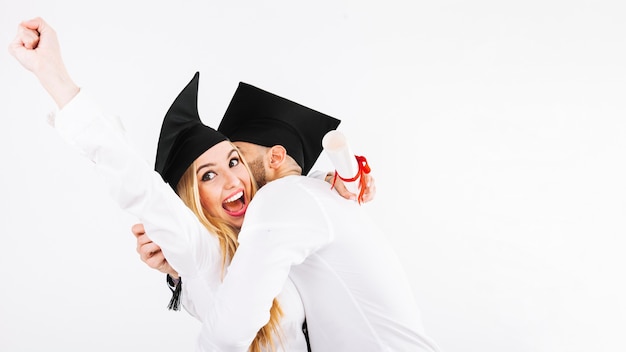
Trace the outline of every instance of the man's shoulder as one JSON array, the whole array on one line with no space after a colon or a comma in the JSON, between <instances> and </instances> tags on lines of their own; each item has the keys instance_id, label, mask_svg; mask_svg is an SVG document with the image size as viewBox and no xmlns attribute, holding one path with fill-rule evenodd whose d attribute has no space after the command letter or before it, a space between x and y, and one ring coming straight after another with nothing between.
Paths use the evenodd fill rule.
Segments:
<instances>
[{"instance_id":1,"label":"man's shoulder","mask_svg":"<svg viewBox=\"0 0 626 352\"><path fill-rule=\"evenodd\" d=\"M309 177L297 175L288 176L269 182L260 189L254 197L252 204L271 204L273 207L278 206L293 206L300 207L313 202L320 192L327 192L331 187L328 183L322 180L314 179ZM299 201L294 202L295 198Z\"/></svg>"},{"instance_id":2,"label":"man's shoulder","mask_svg":"<svg viewBox=\"0 0 626 352\"><path fill-rule=\"evenodd\" d=\"M331 187L328 183L322 180L300 175L292 175L280 178L273 181L269 182L261 188L257 194L270 194L295 192L296 193L312 189L323 189L325 188L330 189Z\"/></svg>"}]
</instances>

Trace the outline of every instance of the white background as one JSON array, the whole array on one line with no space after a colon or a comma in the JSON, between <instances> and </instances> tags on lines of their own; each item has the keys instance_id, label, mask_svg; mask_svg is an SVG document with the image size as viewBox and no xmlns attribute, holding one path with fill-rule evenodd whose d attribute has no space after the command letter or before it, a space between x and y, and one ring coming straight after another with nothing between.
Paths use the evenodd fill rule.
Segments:
<instances>
[{"instance_id":1,"label":"white background","mask_svg":"<svg viewBox=\"0 0 626 352\"><path fill-rule=\"evenodd\" d=\"M250 83L342 119L341 129L348 137L355 153L367 156L379 188L375 201L364 206L388 232L409 272L428 332L446 352L624 351L626 323L625 247L626 181L626 106L626 14L621 1L344 1L86 1L0 1L0 42L7 47L19 21L40 15L56 28L70 73L78 84L89 89L111 112L120 115L141 153L152 165L161 119L172 101L197 70L201 72L199 109L206 124L216 126L240 80ZM190 351L199 325L185 313L165 310L169 295L162 275L140 262L129 226L136 222L108 199L90 165L65 144L45 122L45 116L55 105L35 79L4 50L0 51L0 203L0 351ZM326 170L330 166L323 156L316 168Z\"/></svg>"}]
</instances>

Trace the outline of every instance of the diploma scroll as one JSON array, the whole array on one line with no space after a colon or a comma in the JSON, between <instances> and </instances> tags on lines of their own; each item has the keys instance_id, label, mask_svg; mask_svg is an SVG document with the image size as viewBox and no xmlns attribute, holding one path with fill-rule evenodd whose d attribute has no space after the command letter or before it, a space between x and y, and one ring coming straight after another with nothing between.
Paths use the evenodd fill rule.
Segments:
<instances>
[{"instance_id":1,"label":"diploma scroll","mask_svg":"<svg viewBox=\"0 0 626 352\"><path fill-rule=\"evenodd\" d=\"M358 195L358 200L361 204L364 188L362 177L362 173L369 173L370 170L364 157L355 156L352 151L345 136L336 129L327 133L322 140L322 146L329 157L332 163L335 168L336 176L340 178L344 183L347 189L351 192Z\"/></svg>"}]
</instances>

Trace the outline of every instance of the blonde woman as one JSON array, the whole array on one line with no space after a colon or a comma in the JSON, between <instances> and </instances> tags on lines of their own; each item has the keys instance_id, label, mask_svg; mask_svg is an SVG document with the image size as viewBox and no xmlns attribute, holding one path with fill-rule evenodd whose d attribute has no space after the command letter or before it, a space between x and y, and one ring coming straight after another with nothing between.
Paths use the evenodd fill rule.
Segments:
<instances>
[{"instance_id":1,"label":"blonde woman","mask_svg":"<svg viewBox=\"0 0 626 352\"><path fill-rule=\"evenodd\" d=\"M59 108L53 119L59 134L94 163L99 173L103 175L112 196L122 208L137 216L177 273L185 279L187 310L205 323L210 317L197 313L207 311L217 288L221 283L225 270L237 249L237 235L256 187L247 166L232 143L219 132L201 123L197 110L198 73L176 99L164 118L158 147L155 173L136 152L125 137L117 122L102 111L89 95L74 83L64 66L55 31L40 17L21 23L9 50L24 67L35 74ZM302 329L304 310L297 291L288 279L269 310L249 319L234 316L241 333L232 334L236 339L210 342L211 347L198 343L198 350L251 351L307 351L308 347ZM335 120L331 125L337 126L339 121Z\"/></svg>"}]
</instances>

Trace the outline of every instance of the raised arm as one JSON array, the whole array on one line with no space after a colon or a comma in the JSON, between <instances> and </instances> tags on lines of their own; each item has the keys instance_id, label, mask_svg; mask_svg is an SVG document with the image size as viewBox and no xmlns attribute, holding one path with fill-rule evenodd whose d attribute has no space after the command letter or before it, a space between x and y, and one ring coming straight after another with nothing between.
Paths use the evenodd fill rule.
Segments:
<instances>
[{"instance_id":1,"label":"raised arm","mask_svg":"<svg viewBox=\"0 0 626 352\"><path fill-rule=\"evenodd\" d=\"M61 136L95 164L96 170L103 178L111 196L121 208L140 218L145 225L151 239L161 247L169 262L180 274L195 275L200 268L220 267L219 245L215 236L211 236L206 229L171 189L137 152L120 129L117 121L100 109L97 103L78 87L70 77L62 59L56 32L41 17L19 23L16 37L9 46L9 51L25 68L33 73L60 109L55 118L55 127Z\"/></svg>"}]
</instances>

